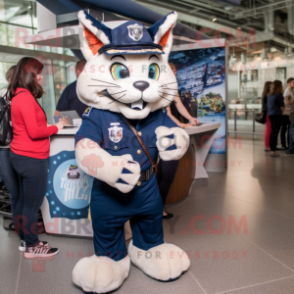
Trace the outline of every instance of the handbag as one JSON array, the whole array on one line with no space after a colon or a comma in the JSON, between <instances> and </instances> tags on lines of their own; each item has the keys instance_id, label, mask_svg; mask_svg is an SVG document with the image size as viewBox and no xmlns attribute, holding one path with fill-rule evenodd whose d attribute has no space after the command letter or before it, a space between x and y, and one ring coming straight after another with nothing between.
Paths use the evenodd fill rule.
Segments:
<instances>
[{"instance_id":1,"label":"handbag","mask_svg":"<svg viewBox=\"0 0 294 294\"><path fill-rule=\"evenodd\" d=\"M265 124L266 120L266 116L267 112L263 110L262 112L255 115L255 121L258 123Z\"/></svg>"},{"instance_id":2,"label":"handbag","mask_svg":"<svg viewBox=\"0 0 294 294\"><path fill-rule=\"evenodd\" d=\"M6 101L7 93L2 97L0 99L0 145L5 146L9 145L11 142L13 138L13 131L11 121L11 110L10 103Z\"/></svg>"},{"instance_id":3,"label":"handbag","mask_svg":"<svg viewBox=\"0 0 294 294\"><path fill-rule=\"evenodd\" d=\"M267 109L267 98L266 96L263 100L263 103L261 113L256 114L255 117L255 121L258 123L264 124L266 123Z\"/></svg>"}]
</instances>

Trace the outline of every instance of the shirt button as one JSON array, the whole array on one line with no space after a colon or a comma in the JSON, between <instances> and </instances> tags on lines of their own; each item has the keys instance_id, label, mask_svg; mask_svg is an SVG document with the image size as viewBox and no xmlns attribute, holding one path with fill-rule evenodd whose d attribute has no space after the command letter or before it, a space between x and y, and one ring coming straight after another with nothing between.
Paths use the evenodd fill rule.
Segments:
<instances>
[{"instance_id":1,"label":"shirt button","mask_svg":"<svg viewBox=\"0 0 294 294\"><path fill-rule=\"evenodd\" d=\"M117 149L119 147L115 146L114 145L114 149Z\"/></svg>"},{"instance_id":2,"label":"shirt button","mask_svg":"<svg viewBox=\"0 0 294 294\"><path fill-rule=\"evenodd\" d=\"M142 136L142 132L139 131L138 134L140 136Z\"/></svg>"},{"instance_id":3,"label":"shirt button","mask_svg":"<svg viewBox=\"0 0 294 294\"><path fill-rule=\"evenodd\" d=\"M141 149L137 150L137 154L139 154L139 155L143 152L140 150Z\"/></svg>"},{"instance_id":4,"label":"shirt button","mask_svg":"<svg viewBox=\"0 0 294 294\"><path fill-rule=\"evenodd\" d=\"M141 182L139 180L137 183L137 186L140 186L141 184Z\"/></svg>"}]
</instances>

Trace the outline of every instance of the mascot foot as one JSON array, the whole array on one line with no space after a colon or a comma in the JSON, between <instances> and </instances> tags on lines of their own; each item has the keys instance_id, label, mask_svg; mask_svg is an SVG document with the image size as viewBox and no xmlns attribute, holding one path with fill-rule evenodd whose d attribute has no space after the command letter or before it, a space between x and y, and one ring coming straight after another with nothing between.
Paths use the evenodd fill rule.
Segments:
<instances>
[{"instance_id":1,"label":"mascot foot","mask_svg":"<svg viewBox=\"0 0 294 294\"><path fill-rule=\"evenodd\" d=\"M86 258L81 259L76 265L72 273L72 278L74 283L78 286L82 288L85 292L89 292L104 293L112 291L120 287L128 275L130 267L130 260L128 255L123 259L119 261L115 261L107 257L102 256L98 257L94 254L93 256Z\"/></svg>"},{"instance_id":2,"label":"mascot foot","mask_svg":"<svg viewBox=\"0 0 294 294\"><path fill-rule=\"evenodd\" d=\"M129 245L129 249L128 252L131 259L132 263L142 270L144 273L153 278L158 280L165 281L172 280L178 278L183 272L187 271L190 265L190 261L187 255L183 250L176 246L172 244L167 244L165 243L158 246L154 247L147 251L142 250L134 246L132 240Z\"/></svg>"}]
</instances>

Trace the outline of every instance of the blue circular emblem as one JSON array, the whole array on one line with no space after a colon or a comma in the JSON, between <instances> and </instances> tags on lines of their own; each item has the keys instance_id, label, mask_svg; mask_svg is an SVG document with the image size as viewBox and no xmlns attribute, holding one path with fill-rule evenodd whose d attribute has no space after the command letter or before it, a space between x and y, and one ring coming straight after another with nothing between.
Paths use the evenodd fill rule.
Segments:
<instances>
[{"instance_id":1,"label":"blue circular emblem","mask_svg":"<svg viewBox=\"0 0 294 294\"><path fill-rule=\"evenodd\" d=\"M91 190L93 181L93 178L90 177L81 170L78 167L75 159L70 159L60 164L57 168L54 174L53 181L53 186L55 194L62 204L69 208L76 209L82 209L90 205Z\"/></svg>"}]
</instances>

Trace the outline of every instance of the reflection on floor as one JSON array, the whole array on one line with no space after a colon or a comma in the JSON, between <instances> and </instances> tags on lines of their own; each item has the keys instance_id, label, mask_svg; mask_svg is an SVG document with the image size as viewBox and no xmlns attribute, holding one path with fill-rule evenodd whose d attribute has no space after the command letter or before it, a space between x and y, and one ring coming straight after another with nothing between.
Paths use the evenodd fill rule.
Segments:
<instances>
[{"instance_id":1,"label":"reflection on floor","mask_svg":"<svg viewBox=\"0 0 294 294\"><path fill-rule=\"evenodd\" d=\"M186 294L190 293L277 294L294 294L294 158L271 158L259 142L242 141L242 149L229 149L228 172L221 174L210 174L209 185L194 187L191 195L183 202L167 210L175 214L175 218L164 222L165 240L178 245L188 252L191 258L191 269L175 282L164 283L150 279L132 265L129 277L120 289L114 293L142 294L153 293ZM71 282L71 272L78 259L93 251L92 240L48 236L44 235L40 237L60 249L59 255L52 261L40 264L24 259L18 249L18 238L2 229L2 218L0 218L0 294L28 294L83 293L80 289L73 286Z\"/></svg>"}]
</instances>

